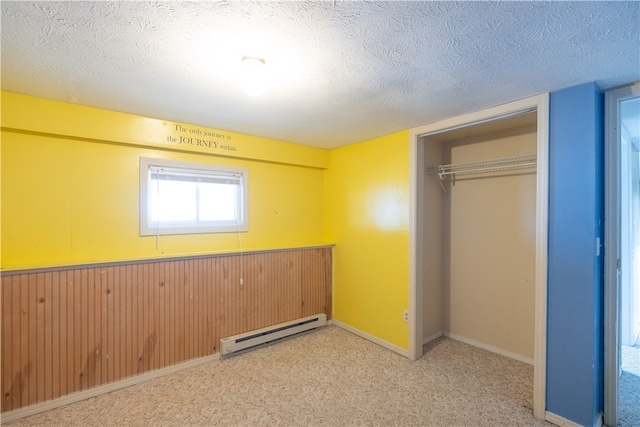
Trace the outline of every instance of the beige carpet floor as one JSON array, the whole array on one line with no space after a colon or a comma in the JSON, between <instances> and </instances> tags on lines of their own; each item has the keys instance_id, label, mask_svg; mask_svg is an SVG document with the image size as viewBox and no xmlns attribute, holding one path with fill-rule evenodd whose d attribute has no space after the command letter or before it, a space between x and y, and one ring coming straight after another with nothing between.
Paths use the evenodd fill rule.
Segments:
<instances>
[{"instance_id":1,"label":"beige carpet floor","mask_svg":"<svg viewBox=\"0 0 640 427\"><path fill-rule=\"evenodd\" d=\"M620 379L619 390L619 418L618 423L620 427L640 427L640 346L629 347L622 345L622 375Z\"/></svg>"},{"instance_id":2,"label":"beige carpet floor","mask_svg":"<svg viewBox=\"0 0 640 427\"><path fill-rule=\"evenodd\" d=\"M550 424L534 419L532 412L532 366L445 338L441 338L425 346L425 357L414 362L334 326L329 326L320 330L237 356L199 366L131 387L9 423L11 427L34 426L264 426L268 425L309 426L541 426Z\"/></svg>"}]
</instances>

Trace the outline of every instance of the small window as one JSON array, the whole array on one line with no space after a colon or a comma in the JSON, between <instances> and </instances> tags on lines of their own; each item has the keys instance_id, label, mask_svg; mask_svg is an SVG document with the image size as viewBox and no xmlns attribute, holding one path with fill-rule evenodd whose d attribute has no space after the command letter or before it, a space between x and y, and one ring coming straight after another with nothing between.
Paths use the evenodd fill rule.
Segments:
<instances>
[{"instance_id":1,"label":"small window","mask_svg":"<svg viewBox=\"0 0 640 427\"><path fill-rule=\"evenodd\" d=\"M140 235L175 234L230 232L247 231L247 181L248 171L243 168L235 168L148 158L140 158Z\"/></svg>"}]
</instances>

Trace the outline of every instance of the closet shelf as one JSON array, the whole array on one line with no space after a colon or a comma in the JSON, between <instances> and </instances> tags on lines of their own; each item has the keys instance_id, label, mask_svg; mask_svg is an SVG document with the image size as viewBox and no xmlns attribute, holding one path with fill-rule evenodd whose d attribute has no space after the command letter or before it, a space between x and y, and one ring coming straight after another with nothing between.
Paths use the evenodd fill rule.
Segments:
<instances>
[{"instance_id":1,"label":"closet shelf","mask_svg":"<svg viewBox=\"0 0 640 427\"><path fill-rule=\"evenodd\" d=\"M432 167L427 167L426 176L437 176L443 181L446 176L453 175L453 179L457 175L467 175L481 173L497 172L501 171L521 169L534 168L537 164L537 160L536 153L525 154L470 162L444 165L440 165Z\"/></svg>"}]
</instances>

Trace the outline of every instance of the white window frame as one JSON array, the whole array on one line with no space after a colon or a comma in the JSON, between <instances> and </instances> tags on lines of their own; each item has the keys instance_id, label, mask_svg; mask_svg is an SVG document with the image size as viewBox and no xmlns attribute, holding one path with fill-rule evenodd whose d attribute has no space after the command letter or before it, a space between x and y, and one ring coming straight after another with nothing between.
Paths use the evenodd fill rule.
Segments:
<instances>
[{"instance_id":1,"label":"white window frame","mask_svg":"<svg viewBox=\"0 0 640 427\"><path fill-rule=\"evenodd\" d=\"M147 236L158 235L215 233L234 232L248 232L248 169L244 168L187 162L155 158L140 157L140 236ZM182 173L194 175L194 182L198 182L198 174L205 178L228 177L239 181L240 188L238 200L239 204L236 208L238 213L236 221L200 221L172 222L152 221L149 217L149 205L154 185L152 184L151 172L166 168L168 174L175 173Z\"/></svg>"}]
</instances>

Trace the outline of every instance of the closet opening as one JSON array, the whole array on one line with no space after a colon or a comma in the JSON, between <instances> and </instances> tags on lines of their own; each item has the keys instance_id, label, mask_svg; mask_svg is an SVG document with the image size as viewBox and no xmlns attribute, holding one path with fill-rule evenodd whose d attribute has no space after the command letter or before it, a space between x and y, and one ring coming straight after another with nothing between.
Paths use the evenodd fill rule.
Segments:
<instances>
[{"instance_id":1,"label":"closet opening","mask_svg":"<svg viewBox=\"0 0 640 427\"><path fill-rule=\"evenodd\" d=\"M421 358L423 345L442 335L533 365L533 387L526 399L533 407L535 417L545 418L546 295L548 144L548 95L536 97L412 130L412 169L413 199L410 301L410 356L415 359Z\"/></svg>"},{"instance_id":2,"label":"closet opening","mask_svg":"<svg viewBox=\"0 0 640 427\"><path fill-rule=\"evenodd\" d=\"M423 274L423 334L426 340L442 335L480 347L533 365L534 347L536 147L536 113L530 113L423 137L426 171L425 175L423 208L425 249L422 259L426 269Z\"/></svg>"}]
</instances>

